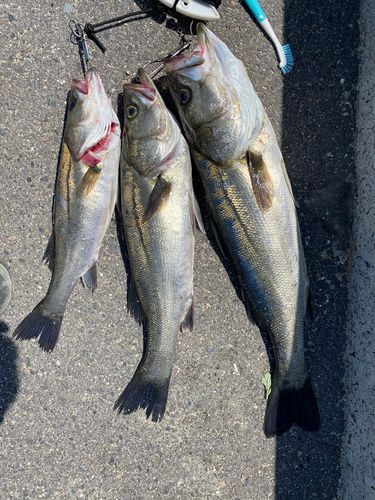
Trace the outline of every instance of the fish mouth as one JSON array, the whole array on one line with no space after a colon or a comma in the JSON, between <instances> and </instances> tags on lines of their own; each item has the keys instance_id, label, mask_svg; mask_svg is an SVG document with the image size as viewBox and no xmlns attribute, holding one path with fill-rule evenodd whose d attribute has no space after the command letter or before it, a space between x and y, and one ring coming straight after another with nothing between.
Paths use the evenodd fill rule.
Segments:
<instances>
[{"instance_id":1,"label":"fish mouth","mask_svg":"<svg viewBox=\"0 0 375 500\"><path fill-rule=\"evenodd\" d=\"M197 47L191 54L175 56L168 58L164 61L165 71L168 73L180 72L185 75L195 80L203 80L210 69L212 65L212 58L210 54L211 36L210 38L211 33L202 22L197 25Z\"/></svg>"},{"instance_id":2,"label":"fish mouth","mask_svg":"<svg viewBox=\"0 0 375 500\"><path fill-rule=\"evenodd\" d=\"M104 89L100 78L98 73L95 68L90 68L87 72L84 80L77 79L73 79L71 87L74 89L80 99L83 99L88 96L92 89L92 86L96 84L100 93L104 93Z\"/></svg>"},{"instance_id":3,"label":"fish mouth","mask_svg":"<svg viewBox=\"0 0 375 500\"><path fill-rule=\"evenodd\" d=\"M106 153L111 150L118 141L120 136L120 126L118 122L112 121L110 125L106 127L106 131L105 136L92 146L86 150L83 154L80 159L84 164L91 167L95 167L98 163L102 161L102 156Z\"/></svg>"},{"instance_id":4,"label":"fish mouth","mask_svg":"<svg viewBox=\"0 0 375 500\"><path fill-rule=\"evenodd\" d=\"M147 107L154 102L156 98L157 93L154 84L142 67L138 71L138 77L140 81L140 84L133 83L124 85L123 90L124 93L135 93Z\"/></svg>"},{"instance_id":5,"label":"fish mouth","mask_svg":"<svg viewBox=\"0 0 375 500\"><path fill-rule=\"evenodd\" d=\"M90 68L86 74L85 80L73 79L72 84L72 89L76 92L79 99L83 100L87 98L92 91L97 91L99 100L97 104L100 108L100 112L97 119L90 129L90 131L83 143L77 143L73 139L72 151L76 159L81 161L88 166L93 167L97 165L102 159L102 155L106 153L112 149L118 141L120 136L120 124L117 117L113 111L110 101L106 94L99 75L95 68ZM75 125L76 130L88 127L85 118L82 122Z\"/></svg>"}]
</instances>

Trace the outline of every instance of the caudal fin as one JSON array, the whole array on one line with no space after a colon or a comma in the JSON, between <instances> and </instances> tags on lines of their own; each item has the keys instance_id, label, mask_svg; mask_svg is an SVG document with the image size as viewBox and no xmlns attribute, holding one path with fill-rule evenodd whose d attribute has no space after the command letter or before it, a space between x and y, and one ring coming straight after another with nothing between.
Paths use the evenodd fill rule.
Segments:
<instances>
[{"instance_id":1,"label":"caudal fin","mask_svg":"<svg viewBox=\"0 0 375 500\"><path fill-rule=\"evenodd\" d=\"M266 437L278 436L289 430L294 423L306 431L318 431L320 426L320 419L319 412L314 393L311 384L309 377L302 388L298 390L294 389L281 390L272 388L268 402L265 417L264 426L264 430Z\"/></svg>"},{"instance_id":2,"label":"caudal fin","mask_svg":"<svg viewBox=\"0 0 375 500\"><path fill-rule=\"evenodd\" d=\"M147 419L152 415L152 422L161 421L164 415L166 407L168 395L170 376L162 379L153 377L145 370L141 369L142 361L136 371L132 379L114 405L114 409L118 409L119 413L129 414L137 411L139 407L146 410Z\"/></svg>"},{"instance_id":3,"label":"caudal fin","mask_svg":"<svg viewBox=\"0 0 375 500\"><path fill-rule=\"evenodd\" d=\"M45 313L42 302L41 301L34 309L17 327L13 334L13 337L18 340L28 340L39 337L39 344L40 348L50 353L54 348L58 339L59 334L63 317L63 314Z\"/></svg>"}]
</instances>

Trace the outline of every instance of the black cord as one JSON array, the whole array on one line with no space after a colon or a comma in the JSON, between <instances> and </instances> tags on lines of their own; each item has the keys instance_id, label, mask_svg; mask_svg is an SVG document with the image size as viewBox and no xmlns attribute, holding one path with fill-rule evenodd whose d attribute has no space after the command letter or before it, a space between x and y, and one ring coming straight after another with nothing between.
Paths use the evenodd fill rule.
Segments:
<instances>
[{"instance_id":1,"label":"black cord","mask_svg":"<svg viewBox=\"0 0 375 500\"><path fill-rule=\"evenodd\" d=\"M96 35L95 29L114 23L118 23L128 18L141 15L143 14L147 15L155 11L155 9L148 9L146 10L133 12L105 21L93 24L89 23L85 23L84 30L88 38L92 40L99 48L103 53L106 51L105 47L100 41Z\"/></svg>"}]
</instances>

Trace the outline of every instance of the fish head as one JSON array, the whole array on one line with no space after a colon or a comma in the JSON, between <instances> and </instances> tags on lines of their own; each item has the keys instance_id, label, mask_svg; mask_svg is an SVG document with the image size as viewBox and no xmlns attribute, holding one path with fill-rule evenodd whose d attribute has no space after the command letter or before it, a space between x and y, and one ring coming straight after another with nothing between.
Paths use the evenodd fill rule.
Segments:
<instances>
[{"instance_id":1,"label":"fish head","mask_svg":"<svg viewBox=\"0 0 375 500\"><path fill-rule=\"evenodd\" d=\"M232 87L226 84L223 72L224 69L219 52L221 41L201 23L197 27L197 47L191 54L176 56L168 59L164 62L168 81L168 85L180 116L188 142L206 156L222 164L230 160L236 145L240 128L240 104L236 93Z\"/></svg>"},{"instance_id":2,"label":"fish head","mask_svg":"<svg viewBox=\"0 0 375 500\"><path fill-rule=\"evenodd\" d=\"M120 139L120 125L117 117L113 110L110 99L107 96L98 73L95 69L90 69L86 75L85 80L73 79L68 102L68 111L65 136L67 145L71 153L76 159L81 161L89 166L95 166L102 161L103 156L114 148L118 146Z\"/></svg>"},{"instance_id":3,"label":"fish head","mask_svg":"<svg viewBox=\"0 0 375 500\"><path fill-rule=\"evenodd\" d=\"M138 71L139 83L125 84L123 89L124 101L123 153L130 165L143 175L147 175L157 168L162 168L173 151L181 137L178 127L165 105L154 83L141 67Z\"/></svg>"}]
</instances>

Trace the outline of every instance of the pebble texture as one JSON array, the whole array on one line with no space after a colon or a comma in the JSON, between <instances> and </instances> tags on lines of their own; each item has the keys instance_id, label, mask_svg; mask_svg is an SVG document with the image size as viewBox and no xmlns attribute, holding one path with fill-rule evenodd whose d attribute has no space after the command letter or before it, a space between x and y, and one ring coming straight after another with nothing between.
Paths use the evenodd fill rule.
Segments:
<instances>
[{"instance_id":1,"label":"pebble texture","mask_svg":"<svg viewBox=\"0 0 375 500\"><path fill-rule=\"evenodd\" d=\"M119 246L115 217L104 240L99 259L100 287L94 294L77 284L68 303L58 344L51 354L42 353L35 342L15 343L10 334L46 292L51 275L41 261L51 230L51 206L67 96L72 78L82 76L77 47L69 42L68 19L94 23L157 4L139 0L92 2L87 0L35 2L27 0L0 4L0 24L2 35L0 66L0 260L11 270L14 286L13 300L0 319L0 498L37 499L203 499L248 500L335 499L337 494L344 423L344 400L345 354L351 238L351 215L353 199L358 29L358 6L352 0L291 2L264 0L262 6L281 41L291 43L296 67L284 78L280 72L273 47L241 3L236 0L224 0L220 10L223 19L210 26L243 61L280 140L299 208L299 214L308 268L317 308L316 322L306 330L306 358L321 412L322 428L318 434L309 434L295 428L279 439L265 440L262 428L266 403L261 379L270 367L266 349L258 330L249 323L236 291L236 279L232 268L221 259L211 231L198 178L193 179L207 228L207 237L198 232L196 242L195 285L196 322L194 332L179 335L166 414L160 425L147 422L142 412L120 417L111 409L136 368L142 354L142 330L126 312L127 277ZM108 51L104 54L89 41L90 54L116 110L123 83L133 77L138 67L178 47L179 39L172 17L157 13L149 17L98 34Z\"/></svg>"},{"instance_id":2,"label":"pebble texture","mask_svg":"<svg viewBox=\"0 0 375 500\"><path fill-rule=\"evenodd\" d=\"M374 235L375 208L374 204L375 194L375 148L374 144L375 130L375 61L372 48L375 42L375 7L372 1L364 1L362 8L363 16L361 64L358 101L357 178L357 202L353 230L355 245L352 270L351 289L349 337L347 353L347 384L348 388L347 409L347 424L344 441L341 500L357 499L363 500L375 497L375 425L374 421L375 393L374 354L375 350L374 329L375 314L374 310L375 258Z\"/></svg>"}]
</instances>

